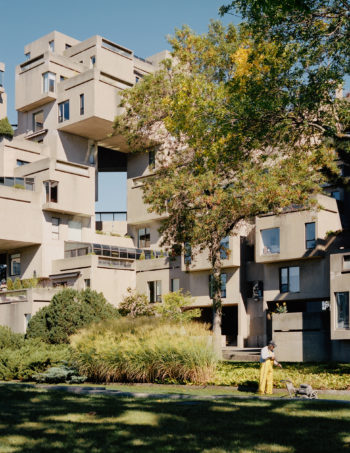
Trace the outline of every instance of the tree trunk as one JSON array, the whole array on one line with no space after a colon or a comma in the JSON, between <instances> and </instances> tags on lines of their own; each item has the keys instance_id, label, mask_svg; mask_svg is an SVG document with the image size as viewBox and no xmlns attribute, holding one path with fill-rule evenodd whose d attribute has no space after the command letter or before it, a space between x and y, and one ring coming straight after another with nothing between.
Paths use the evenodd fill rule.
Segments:
<instances>
[{"instance_id":1,"label":"tree trunk","mask_svg":"<svg viewBox=\"0 0 350 453\"><path fill-rule=\"evenodd\" d=\"M221 331L222 311L221 288L221 268L220 249L214 254L212 261L212 286L213 308L213 344L214 350L219 359L222 359L222 342Z\"/></svg>"}]
</instances>

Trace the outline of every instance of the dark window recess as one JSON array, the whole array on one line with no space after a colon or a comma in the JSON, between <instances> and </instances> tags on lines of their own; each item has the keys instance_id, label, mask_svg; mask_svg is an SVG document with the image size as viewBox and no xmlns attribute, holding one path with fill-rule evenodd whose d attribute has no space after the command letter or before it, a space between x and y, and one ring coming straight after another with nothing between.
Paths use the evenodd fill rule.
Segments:
<instances>
[{"instance_id":1,"label":"dark window recess","mask_svg":"<svg viewBox=\"0 0 350 453\"><path fill-rule=\"evenodd\" d=\"M17 166L22 166L28 164L30 163L27 161L25 161L18 159L16 161Z\"/></svg>"},{"instance_id":2,"label":"dark window recess","mask_svg":"<svg viewBox=\"0 0 350 453\"><path fill-rule=\"evenodd\" d=\"M306 222L305 227L306 249L312 249L316 247L316 231L315 222L310 222L312 223L307 223Z\"/></svg>"},{"instance_id":3,"label":"dark window recess","mask_svg":"<svg viewBox=\"0 0 350 453\"><path fill-rule=\"evenodd\" d=\"M221 298L226 298L226 289L227 279L227 275L228 274L224 273L220 275L221 287ZM214 295L213 280L213 276L211 275L209 275L209 295L212 300Z\"/></svg>"},{"instance_id":4,"label":"dark window recess","mask_svg":"<svg viewBox=\"0 0 350 453\"><path fill-rule=\"evenodd\" d=\"M84 113L85 107L85 103L84 94L80 94L80 115L83 115Z\"/></svg>"},{"instance_id":5,"label":"dark window recess","mask_svg":"<svg viewBox=\"0 0 350 453\"><path fill-rule=\"evenodd\" d=\"M263 297L263 281L259 281L255 280L257 281L251 281L247 282L247 297L250 298L257 300Z\"/></svg>"},{"instance_id":6,"label":"dark window recess","mask_svg":"<svg viewBox=\"0 0 350 453\"><path fill-rule=\"evenodd\" d=\"M192 257L191 246L189 243L185 243L184 246L184 261L185 265L190 265L192 261Z\"/></svg>"},{"instance_id":7,"label":"dark window recess","mask_svg":"<svg viewBox=\"0 0 350 453\"><path fill-rule=\"evenodd\" d=\"M42 130L44 126L44 115L43 111L40 111L33 114L33 132L36 132Z\"/></svg>"},{"instance_id":8,"label":"dark window recess","mask_svg":"<svg viewBox=\"0 0 350 453\"><path fill-rule=\"evenodd\" d=\"M46 202L52 202L57 203L58 201L58 182L56 181L44 181L45 192L46 196Z\"/></svg>"},{"instance_id":9,"label":"dark window recess","mask_svg":"<svg viewBox=\"0 0 350 453\"><path fill-rule=\"evenodd\" d=\"M295 292L300 292L300 267L286 267L284 268L280 268L280 293Z\"/></svg>"},{"instance_id":10,"label":"dark window recess","mask_svg":"<svg viewBox=\"0 0 350 453\"><path fill-rule=\"evenodd\" d=\"M69 107L69 100L68 100L58 104L58 122L60 123L64 121L69 120L70 116Z\"/></svg>"},{"instance_id":11,"label":"dark window recess","mask_svg":"<svg viewBox=\"0 0 350 453\"><path fill-rule=\"evenodd\" d=\"M148 281L149 293L149 299L150 303L161 302L161 281L150 281L149 283Z\"/></svg>"},{"instance_id":12,"label":"dark window recess","mask_svg":"<svg viewBox=\"0 0 350 453\"><path fill-rule=\"evenodd\" d=\"M151 168L155 168L156 157L156 153L155 150L151 150L148 152L149 162L149 167Z\"/></svg>"},{"instance_id":13,"label":"dark window recess","mask_svg":"<svg viewBox=\"0 0 350 453\"><path fill-rule=\"evenodd\" d=\"M138 246L139 248L143 248L146 247L146 248L150 247L150 229L148 228L142 228L138 230Z\"/></svg>"}]
</instances>

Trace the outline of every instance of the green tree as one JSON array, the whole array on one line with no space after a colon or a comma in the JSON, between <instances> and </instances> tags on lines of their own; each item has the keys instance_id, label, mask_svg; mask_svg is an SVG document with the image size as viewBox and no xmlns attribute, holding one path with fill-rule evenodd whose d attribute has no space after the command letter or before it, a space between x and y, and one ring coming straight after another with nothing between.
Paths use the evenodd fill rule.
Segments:
<instances>
[{"instance_id":1,"label":"green tree","mask_svg":"<svg viewBox=\"0 0 350 453\"><path fill-rule=\"evenodd\" d=\"M122 301L119 305L119 313L123 316L127 316L133 318L143 316L153 316L155 312L153 304L150 303L146 295L133 290L129 287L127 290L127 295L123 297Z\"/></svg>"},{"instance_id":2,"label":"green tree","mask_svg":"<svg viewBox=\"0 0 350 453\"><path fill-rule=\"evenodd\" d=\"M61 291L55 295L49 305L43 308L36 313L29 322L26 336L29 338L39 338L49 343L69 343L69 336L75 333L80 329L92 323L111 318L118 317L118 310L106 301L102 293L98 293L89 289L79 291L67 288Z\"/></svg>"},{"instance_id":3,"label":"green tree","mask_svg":"<svg viewBox=\"0 0 350 453\"><path fill-rule=\"evenodd\" d=\"M156 305L155 308L156 313L160 315L163 318L171 321L180 322L187 322L192 320L201 316L201 312L200 309L185 309L194 304L192 299L190 293L183 293L180 289L179 291L171 292L163 296L162 303Z\"/></svg>"},{"instance_id":4,"label":"green tree","mask_svg":"<svg viewBox=\"0 0 350 453\"><path fill-rule=\"evenodd\" d=\"M263 213L278 213L293 204L309 207L315 205L314 196L321 190L319 184L326 179L322 171L325 167L331 172L335 171L333 149L307 134L303 137L302 128L296 129L293 122L286 113L290 107L290 101L284 93L289 84L297 88L299 75L293 72L298 55L293 45L282 50L271 41L253 42L247 30L237 30L232 24L226 28L214 21L205 35L197 35L186 27L176 31L175 37L171 39L175 64L166 60L163 68L123 93L124 114L115 120L115 133L125 136L132 150L144 151L153 148L157 150L156 167L152 176L143 181L144 200L152 211L165 217L160 228L164 244L191 244L192 256L207 249L211 266L213 297L213 328L215 349L220 356L221 348L221 241L230 234L237 234L246 222Z\"/></svg>"},{"instance_id":5,"label":"green tree","mask_svg":"<svg viewBox=\"0 0 350 453\"><path fill-rule=\"evenodd\" d=\"M0 138L3 137L8 138L12 138L14 134L13 128L9 122L7 117L0 119Z\"/></svg>"}]
</instances>

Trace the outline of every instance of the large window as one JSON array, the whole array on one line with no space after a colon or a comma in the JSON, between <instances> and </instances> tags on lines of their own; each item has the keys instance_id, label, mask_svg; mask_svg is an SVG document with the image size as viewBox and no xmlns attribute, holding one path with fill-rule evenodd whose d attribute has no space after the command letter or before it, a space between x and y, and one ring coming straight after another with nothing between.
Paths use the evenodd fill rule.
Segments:
<instances>
[{"instance_id":1,"label":"large window","mask_svg":"<svg viewBox=\"0 0 350 453\"><path fill-rule=\"evenodd\" d=\"M140 228L142 229L138 229L138 247L141 248L146 248L150 247L150 229L148 228Z\"/></svg>"},{"instance_id":2,"label":"large window","mask_svg":"<svg viewBox=\"0 0 350 453\"><path fill-rule=\"evenodd\" d=\"M227 278L227 274L224 273L220 275L221 287L221 298L226 298L226 290ZM211 299L213 299L214 293L213 276L211 275L209 275L209 295Z\"/></svg>"},{"instance_id":3,"label":"large window","mask_svg":"<svg viewBox=\"0 0 350 453\"><path fill-rule=\"evenodd\" d=\"M274 254L280 253L280 229L278 228L273 228L269 229L261 230L262 246L262 253L263 255Z\"/></svg>"},{"instance_id":4,"label":"large window","mask_svg":"<svg viewBox=\"0 0 350 453\"><path fill-rule=\"evenodd\" d=\"M336 328L341 329L349 329L349 292L337 292L336 294L335 292L336 300Z\"/></svg>"},{"instance_id":5,"label":"large window","mask_svg":"<svg viewBox=\"0 0 350 453\"><path fill-rule=\"evenodd\" d=\"M55 91L56 74L55 74L51 72L47 72L43 74L43 92L46 93L54 93Z\"/></svg>"},{"instance_id":6,"label":"large window","mask_svg":"<svg viewBox=\"0 0 350 453\"><path fill-rule=\"evenodd\" d=\"M42 130L44 126L44 114L42 110L33 114L33 132L36 132Z\"/></svg>"},{"instance_id":7,"label":"large window","mask_svg":"<svg viewBox=\"0 0 350 453\"><path fill-rule=\"evenodd\" d=\"M21 271L20 258L20 254L13 254L11 255L10 256L10 272L11 276L15 276L20 275Z\"/></svg>"},{"instance_id":8,"label":"large window","mask_svg":"<svg viewBox=\"0 0 350 453\"><path fill-rule=\"evenodd\" d=\"M221 240L220 258L223 259L228 259L229 253L229 236L228 236Z\"/></svg>"},{"instance_id":9,"label":"large window","mask_svg":"<svg viewBox=\"0 0 350 453\"><path fill-rule=\"evenodd\" d=\"M70 116L69 107L69 100L67 100L59 104L58 105L58 122L60 123L64 121L69 120Z\"/></svg>"},{"instance_id":10,"label":"large window","mask_svg":"<svg viewBox=\"0 0 350 453\"><path fill-rule=\"evenodd\" d=\"M306 249L312 249L316 247L316 231L315 222L310 222L312 223L306 223L305 226L305 235L306 245Z\"/></svg>"},{"instance_id":11,"label":"large window","mask_svg":"<svg viewBox=\"0 0 350 453\"><path fill-rule=\"evenodd\" d=\"M280 291L281 293L292 292L299 292L300 290L300 268L298 267L286 267L284 268L280 268Z\"/></svg>"},{"instance_id":12,"label":"large window","mask_svg":"<svg viewBox=\"0 0 350 453\"><path fill-rule=\"evenodd\" d=\"M58 182L56 181L44 181L45 195L45 200L47 203L52 202L57 203L58 201Z\"/></svg>"},{"instance_id":13,"label":"large window","mask_svg":"<svg viewBox=\"0 0 350 453\"><path fill-rule=\"evenodd\" d=\"M161 281L150 281L149 283L148 281L149 293L149 299L150 303L161 302Z\"/></svg>"}]
</instances>

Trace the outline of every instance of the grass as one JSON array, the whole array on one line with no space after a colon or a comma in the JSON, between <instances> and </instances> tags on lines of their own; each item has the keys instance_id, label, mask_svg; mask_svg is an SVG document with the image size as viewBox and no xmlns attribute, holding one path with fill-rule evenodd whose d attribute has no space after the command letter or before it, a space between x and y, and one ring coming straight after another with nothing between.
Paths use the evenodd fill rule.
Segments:
<instances>
[{"instance_id":1,"label":"grass","mask_svg":"<svg viewBox=\"0 0 350 453\"><path fill-rule=\"evenodd\" d=\"M258 400L227 400L204 401L186 400L182 401L135 399L97 395L80 395L34 389L5 384L0 386L0 453L21 453L62 452L80 453L139 452L194 452L217 453L236 452L240 453L259 452L307 452L342 451L350 449L350 405L318 401Z\"/></svg>"}]
</instances>

